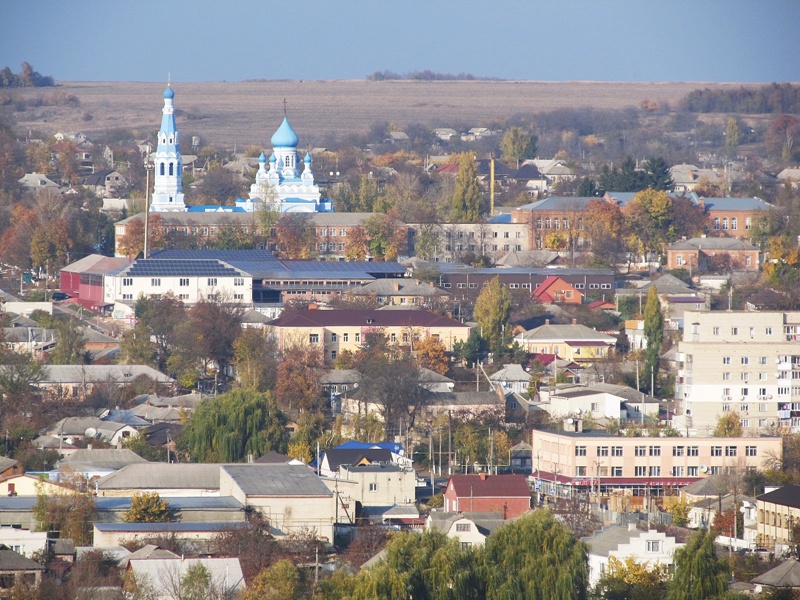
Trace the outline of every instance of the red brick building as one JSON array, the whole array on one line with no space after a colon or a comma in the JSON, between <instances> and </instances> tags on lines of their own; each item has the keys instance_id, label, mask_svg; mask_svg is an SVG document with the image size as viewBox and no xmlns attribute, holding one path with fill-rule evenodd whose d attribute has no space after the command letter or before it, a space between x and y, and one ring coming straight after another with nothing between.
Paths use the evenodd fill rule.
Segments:
<instances>
[{"instance_id":1,"label":"red brick building","mask_svg":"<svg viewBox=\"0 0 800 600\"><path fill-rule=\"evenodd\" d=\"M515 518L531 509L531 494L526 479L524 475L489 475L483 473L464 475L452 475L449 480L444 495L444 511L481 512L500 512L504 519Z\"/></svg>"}]
</instances>

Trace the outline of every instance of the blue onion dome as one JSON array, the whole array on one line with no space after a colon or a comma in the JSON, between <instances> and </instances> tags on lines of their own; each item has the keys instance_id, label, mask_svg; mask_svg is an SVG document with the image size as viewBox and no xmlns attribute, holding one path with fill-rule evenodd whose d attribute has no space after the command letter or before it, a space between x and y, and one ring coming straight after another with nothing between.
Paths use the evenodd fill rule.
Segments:
<instances>
[{"instance_id":1,"label":"blue onion dome","mask_svg":"<svg viewBox=\"0 0 800 600\"><path fill-rule=\"evenodd\" d=\"M299 141L299 140L294 130L293 130L286 117L285 116L278 130L272 135L271 142L274 147L296 147Z\"/></svg>"},{"instance_id":2,"label":"blue onion dome","mask_svg":"<svg viewBox=\"0 0 800 600\"><path fill-rule=\"evenodd\" d=\"M263 163L262 164L266 163L266 157L264 153L262 152L260 155L259 159L259 163Z\"/></svg>"},{"instance_id":3,"label":"blue onion dome","mask_svg":"<svg viewBox=\"0 0 800 600\"><path fill-rule=\"evenodd\" d=\"M170 87L172 86L168 85L164 92L163 97L166 99L172 99L174 96L174 90Z\"/></svg>"},{"instance_id":4,"label":"blue onion dome","mask_svg":"<svg viewBox=\"0 0 800 600\"><path fill-rule=\"evenodd\" d=\"M307 164L309 164L312 162L312 158L310 154L307 152L304 158L304 162Z\"/></svg>"},{"instance_id":5,"label":"blue onion dome","mask_svg":"<svg viewBox=\"0 0 800 600\"><path fill-rule=\"evenodd\" d=\"M271 163L273 163L277 162L277 161L276 157L274 153L272 153L269 159L270 164Z\"/></svg>"}]
</instances>

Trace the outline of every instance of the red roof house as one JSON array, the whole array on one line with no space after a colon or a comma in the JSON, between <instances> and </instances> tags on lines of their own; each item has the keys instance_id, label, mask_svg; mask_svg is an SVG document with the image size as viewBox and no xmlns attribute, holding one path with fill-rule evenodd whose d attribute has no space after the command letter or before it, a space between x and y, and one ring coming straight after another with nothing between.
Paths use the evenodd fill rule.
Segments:
<instances>
[{"instance_id":1,"label":"red roof house","mask_svg":"<svg viewBox=\"0 0 800 600\"><path fill-rule=\"evenodd\" d=\"M449 480L444 495L444 511L481 512L500 512L504 519L515 518L531 509L531 494L526 479L524 475L490 475L482 474L452 475Z\"/></svg>"},{"instance_id":2,"label":"red roof house","mask_svg":"<svg viewBox=\"0 0 800 600\"><path fill-rule=\"evenodd\" d=\"M533 298L542 302L552 303L581 304L584 294L558 276L549 276L540 284L538 284L532 295Z\"/></svg>"}]
</instances>

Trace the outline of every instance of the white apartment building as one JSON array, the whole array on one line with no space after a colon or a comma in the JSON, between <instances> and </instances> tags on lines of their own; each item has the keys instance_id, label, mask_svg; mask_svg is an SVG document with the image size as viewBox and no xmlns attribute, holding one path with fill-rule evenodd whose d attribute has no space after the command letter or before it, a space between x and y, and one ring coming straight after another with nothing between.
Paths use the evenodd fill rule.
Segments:
<instances>
[{"instance_id":1,"label":"white apartment building","mask_svg":"<svg viewBox=\"0 0 800 600\"><path fill-rule=\"evenodd\" d=\"M250 305L252 301L253 278L250 274L238 269L223 261L215 259L182 259L160 260L153 259L143 260L139 259L104 278L104 298L107 305L121 302L131 304L141 296L150 297L157 297L171 292L186 304L191 305L203 299L221 299L228 302Z\"/></svg>"},{"instance_id":2,"label":"white apartment building","mask_svg":"<svg viewBox=\"0 0 800 600\"><path fill-rule=\"evenodd\" d=\"M800 312L686 311L683 339L678 346L679 369L676 380L677 414L673 422L675 427L692 435L709 435L720 416L733 412L739 415L745 435L763 432L766 427L777 425L800 431Z\"/></svg>"}]
</instances>

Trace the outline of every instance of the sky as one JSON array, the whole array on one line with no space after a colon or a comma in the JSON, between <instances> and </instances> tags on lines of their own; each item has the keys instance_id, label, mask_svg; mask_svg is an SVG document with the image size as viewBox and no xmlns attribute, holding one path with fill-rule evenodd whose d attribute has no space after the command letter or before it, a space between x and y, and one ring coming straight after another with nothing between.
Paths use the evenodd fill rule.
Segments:
<instances>
[{"instance_id":1,"label":"sky","mask_svg":"<svg viewBox=\"0 0 800 600\"><path fill-rule=\"evenodd\" d=\"M0 0L0 64L18 72L20 63L27 60L36 71L63 81L164 81L170 74L173 81L238 81L250 79L361 79L378 70L405 73L421 70L515 80L560 81L678 81L745 82L800 81L800 1L796 0L370 0L308 0L288 2L240 0Z\"/></svg>"}]
</instances>

